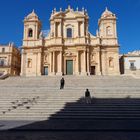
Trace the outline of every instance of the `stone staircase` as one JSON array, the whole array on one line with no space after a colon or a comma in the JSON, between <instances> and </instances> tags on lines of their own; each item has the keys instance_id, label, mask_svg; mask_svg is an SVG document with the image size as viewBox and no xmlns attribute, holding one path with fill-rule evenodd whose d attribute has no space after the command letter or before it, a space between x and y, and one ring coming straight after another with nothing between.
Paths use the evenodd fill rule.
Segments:
<instances>
[{"instance_id":1,"label":"stone staircase","mask_svg":"<svg viewBox=\"0 0 140 140\"><path fill-rule=\"evenodd\" d=\"M105 76L83 77L65 76L66 85L64 90L59 90L59 81L61 77L43 77L11 77L3 81L0 81L0 130L10 129L14 128L20 130L34 129L57 130L108 130L116 129L130 130L135 129L140 130L140 80L131 77L119 76ZM91 91L92 103L90 104L86 104L84 97L84 92L87 87Z\"/></svg>"}]
</instances>

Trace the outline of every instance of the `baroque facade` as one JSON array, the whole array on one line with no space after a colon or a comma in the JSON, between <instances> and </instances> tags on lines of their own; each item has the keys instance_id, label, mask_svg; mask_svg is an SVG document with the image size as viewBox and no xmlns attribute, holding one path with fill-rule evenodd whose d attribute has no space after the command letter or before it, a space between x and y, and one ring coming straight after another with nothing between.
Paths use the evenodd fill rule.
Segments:
<instances>
[{"instance_id":1,"label":"baroque facade","mask_svg":"<svg viewBox=\"0 0 140 140\"><path fill-rule=\"evenodd\" d=\"M9 45L0 45L0 75L6 74L13 75L11 76L16 75L20 75L21 59L20 51L19 49L15 47L13 43L9 43Z\"/></svg>"},{"instance_id":2,"label":"baroque facade","mask_svg":"<svg viewBox=\"0 0 140 140\"><path fill-rule=\"evenodd\" d=\"M89 17L87 12L84 8L81 11L77 9L75 10L69 6L64 12L60 7L60 11L53 10L50 19L50 30L49 34L45 37L41 30L42 25L37 15L34 11L27 16L24 20L24 33L22 51L21 72L21 76L29 76L52 75L120 75L119 68L119 48L117 35L116 22L116 16L106 8L98 22L99 29L97 30L96 37L90 33L88 28L89 24Z\"/></svg>"}]
</instances>

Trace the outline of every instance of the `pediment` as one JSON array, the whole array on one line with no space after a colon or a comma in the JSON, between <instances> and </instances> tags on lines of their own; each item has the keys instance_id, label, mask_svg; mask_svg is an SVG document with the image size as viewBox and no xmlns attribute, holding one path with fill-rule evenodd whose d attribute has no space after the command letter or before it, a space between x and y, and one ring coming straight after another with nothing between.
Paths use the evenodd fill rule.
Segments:
<instances>
[{"instance_id":1,"label":"pediment","mask_svg":"<svg viewBox=\"0 0 140 140\"><path fill-rule=\"evenodd\" d=\"M56 13L53 17L58 18L62 18L60 17L67 18L73 18L80 17L84 17L86 16L82 13L78 11L68 10L64 11L66 12L60 12Z\"/></svg>"},{"instance_id":2,"label":"pediment","mask_svg":"<svg viewBox=\"0 0 140 140\"><path fill-rule=\"evenodd\" d=\"M70 56L68 57L72 56L76 56L77 55L73 52L66 52L62 55L65 56Z\"/></svg>"},{"instance_id":3,"label":"pediment","mask_svg":"<svg viewBox=\"0 0 140 140\"><path fill-rule=\"evenodd\" d=\"M70 12L65 13L65 18L75 18L76 16L74 12L68 11Z\"/></svg>"},{"instance_id":4,"label":"pediment","mask_svg":"<svg viewBox=\"0 0 140 140\"><path fill-rule=\"evenodd\" d=\"M80 17L84 17L84 15L79 12L69 11L65 13L65 17L68 18L73 18Z\"/></svg>"}]
</instances>

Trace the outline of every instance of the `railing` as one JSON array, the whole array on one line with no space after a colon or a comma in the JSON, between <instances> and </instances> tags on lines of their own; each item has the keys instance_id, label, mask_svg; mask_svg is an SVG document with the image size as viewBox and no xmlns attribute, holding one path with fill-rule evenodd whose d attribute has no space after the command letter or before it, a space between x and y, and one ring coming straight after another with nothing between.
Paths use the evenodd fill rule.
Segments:
<instances>
[{"instance_id":1,"label":"railing","mask_svg":"<svg viewBox=\"0 0 140 140\"><path fill-rule=\"evenodd\" d=\"M49 41L49 39L47 40L46 38L46 45L56 45L54 44L58 45L56 44L60 45L64 44L65 45L70 45L79 44L83 44L88 43L87 38L83 37L75 38L66 38L59 37L55 38L51 38Z\"/></svg>"},{"instance_id":2,"label":"railing","mask_svg":"<svg viewBox=\"0 0 140 140\"><path fill-rule=\"evenodd\" d=\"M0 67L10 67L12 65L4 64L0 64Z\"/></svg>"},{"instance_id":3,"label":"railing","mask_svg":"<svg viewBox=\"0 0 140 140\"><path fill-rule=\"evenodd\" d=\"M3 80L9 77L9 74L0 73L0 80Z\"/></svg>"},{"instance_id":4,"label":"railing","mask_svg":"<svg viewBox=\"0 0 140 140\"><path fill-rule=\"evenodd\" d=\"M66 45L70 45L74 43L74 39L72 38L67 38L69 39L64 39L65 46Z\"/></svg>"},{"instance_id":5,"label":"railing","mask_svg":"<svg viewBox=\"0 0 140 140\"><path fill-rule=\"evenodd\" d=\"M82 38L65 38L64 40L64 44L67 45L80 44L85 44L86 43L86 39L84 37Z\"/></svg>"},{"instance_id":6,"label":"railing","mask_svg":"<svg viewBox=\"0 0 140 140\"><path fill-rule=\"evenodd\" d=\"M0 68L4 67L3 68L9 67L20 68L20 65L16 64L8 65L10 64L0 64Z\"/></svg>"}]
</instances>

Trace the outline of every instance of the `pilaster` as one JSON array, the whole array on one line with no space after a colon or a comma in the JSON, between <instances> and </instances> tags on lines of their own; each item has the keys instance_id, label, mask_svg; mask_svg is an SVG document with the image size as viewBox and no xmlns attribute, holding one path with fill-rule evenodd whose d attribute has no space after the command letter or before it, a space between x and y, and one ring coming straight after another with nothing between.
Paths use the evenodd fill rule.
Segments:
<instances>
[{"instance_id":1,"label":"pilaster","mask_svg":"<svg viewBox=\"0 0 140 140\"><path fill-rule=\"evenodd\" d=\"M98 47L97 50L97 75L101 75L101 60L100 55L101 51L100 53L100 47Z\"/></svg>"},{"instance_id":2,"label":"pilaster","mask_svg":"<svg viewBox=\"0 0 140 140\"><path fill-rule=\"evenodd\" d=\"M90 60L89 55L89 49L87 49L87 59L86 57L87 61L87 74L90 75L90 71L89 68L90 66L89 61L90 63L89 58Z\"/></svg>"},{"instance_id":3,"label":"pilaster","mask_svg":"<svg viewBox=\"0 0 140 140\"><path fill-rule=\"evenodd\" d=\"M81 75L87 75L86 68L86 51L84 49L83 54L84 54L83 57L83 72L82 70Z\"/></svg>"},{"instance_id":4,"label":"pilaster","mask_svg":"<svg viewBox=\"0 0 140 140\"><path fill-rule=\"evenodd\" d=\"M77 53L76 57L77 55L76 60L76 70L75 75L79 75L80 71L79 73L79 51L77 51Z\"/></svg>"},{"instance_id":5,"label":"pilaster","mask_svg":"<svg viewBox=\"0 0 140 140\"><path fill-rule=\"evenodd\" d=\"M56 75L62 76L62 50L61 52L60 50L59 55L60 59L59 57L60 61L59 64L56 65L60 65L58 67L58 73L57 71Z\"/></svg>"},{"instance_id":6,"label":"pilaster","mask_svg":"<svg viewBox=\"0 0 140 140\"><path fill-rule=\"evenodd\" d=\"M38 55L37 59L38 57L37 62L38 60L37 69L37 75L40 76L41 76L41 52L40 52L36 55Z\"/></svg>"},{"instance_id":7,"label":"pilaster","mask_svg":"<svg viewBox=\"0 0 140 140\"><path fill-rule=\"evenodd\" d=\"M55 51L53 51L53 68L52 75L55 75Z\"/></svg>"},{"instance_id":8,"label":"pilaster","mask_svg":"<svg viewBox=\"0 0 140 140\"><path fill-rule=\"evenodd\" d=\"M25 70L26 64L25 63L26 59L25 61L26 57L25 59L26 54L23 52L21 56L21 71L20 76L25 76ZM23 50L22 49L22 51L23 51Z\"/></svg>"}]
</instances>

